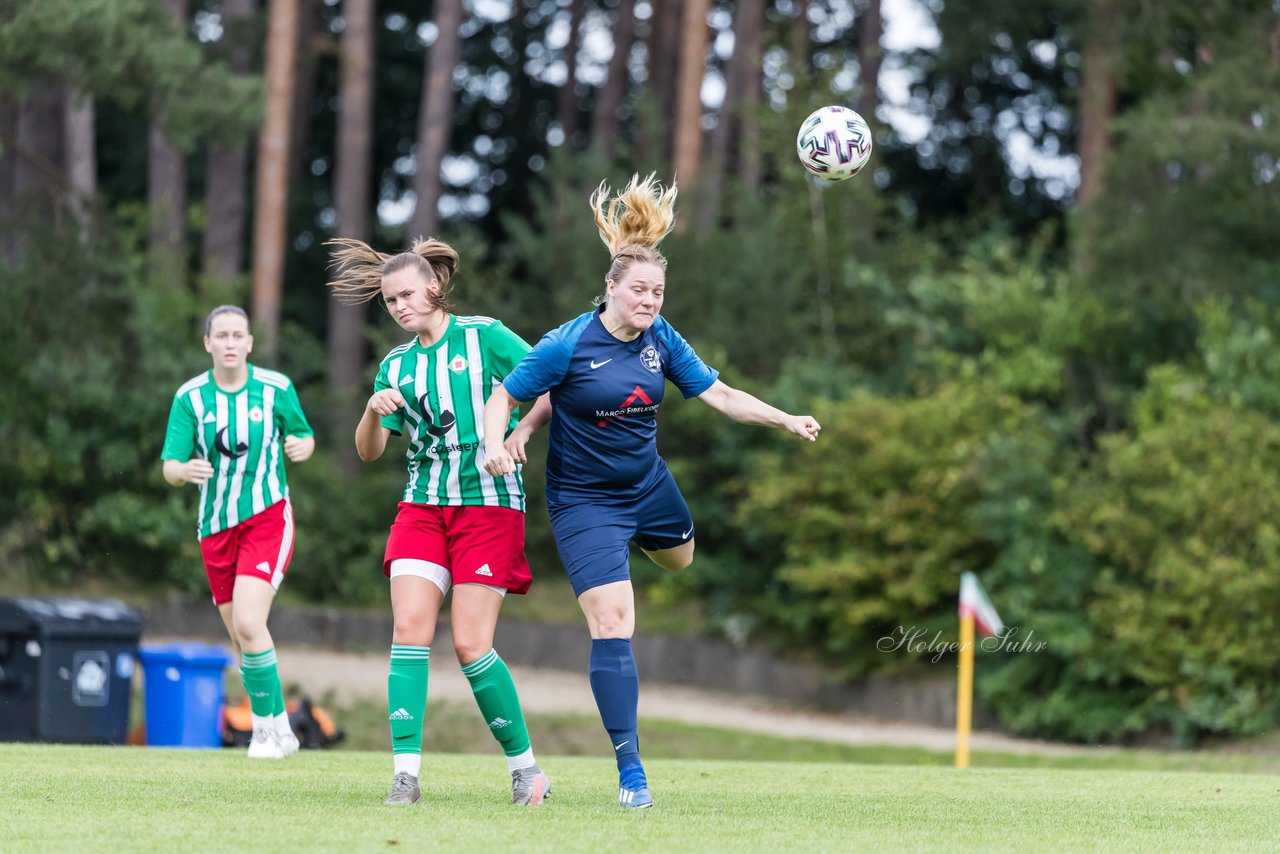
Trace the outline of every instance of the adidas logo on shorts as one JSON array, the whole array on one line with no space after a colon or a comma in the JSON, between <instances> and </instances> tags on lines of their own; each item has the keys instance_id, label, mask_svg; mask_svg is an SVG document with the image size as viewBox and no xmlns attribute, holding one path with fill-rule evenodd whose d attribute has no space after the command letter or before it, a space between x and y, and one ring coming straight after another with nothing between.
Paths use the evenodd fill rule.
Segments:
<instances>
[{"instance_id":1,"label":"adidas logo on shorts","mask_svg":"<svg viewBox=\"0 0 1280 854\"><path fill-rule=\"evenodd\" d=\"M391 720L398 720L411 721L415 718L402 707L390 713L389 718Z\"/></svg>"},{"instance_id":2,"label":"adidas logo on shorts","mask_svg":"<svg viewBox=\"0 0 1280 854\"><path fill-rule=\"evenodd\" d=\"M501 717L497 717L488 724L490 729L493 730L501 729L511 725L511 721L508 720Z\"/></svg>"},{"instance_id":3,"label":"adidas logo on shorts","mask_svg":"<svg viewBox=\"0 0 1280 854\"><path fill-rule=\"evenodd\" d=\"M493 577L493 573L490 568L488 564L486 563L476 570L475 574L480 576Z\"/></svg>"}]
</instances>

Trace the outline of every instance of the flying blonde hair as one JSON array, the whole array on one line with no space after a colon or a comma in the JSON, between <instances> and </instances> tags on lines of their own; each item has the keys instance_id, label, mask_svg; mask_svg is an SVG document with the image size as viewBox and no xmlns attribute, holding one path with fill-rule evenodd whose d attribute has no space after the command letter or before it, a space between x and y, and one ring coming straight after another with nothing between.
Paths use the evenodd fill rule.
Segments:
<instances>
[{"instance_id":1,"label":"flying blonde hair","mask_svg":"<svg viewBox=\"0 0 1280 854\"><path fill-rule=\"evenodd\" d=\"M589 200L601 240L609 248L612 258L611 266L606 278L616 281L635 263L654 263L666 269L667 260L656 248L675 225L674 206L678 191L674 183L665 189L657 180L654 172L643 179L634 173L626 187L610 198L611 190L603 180Z\"/></svg>"},{"instance_id":2,"label":"flying blonde hair","mask_svg":"<svg viewBox=\"0 0 1280 854\"><path fill-rule=\"evenodd\" d=\"M385 276L407 267L415 268L427 279L437 279L441 286L438 293L427 293L433 308L448 312L447 298L452 277L459 264L459 255L451 246L434 238L417 239L409 250L392 255L378 252L362 241L348 238L335 238L326 242L325 246L332 246L329 268L335 272L327 285L340 302L350 305L359 305L374 299L381 293L382 281Z\"/></svg>"}]
</instances>

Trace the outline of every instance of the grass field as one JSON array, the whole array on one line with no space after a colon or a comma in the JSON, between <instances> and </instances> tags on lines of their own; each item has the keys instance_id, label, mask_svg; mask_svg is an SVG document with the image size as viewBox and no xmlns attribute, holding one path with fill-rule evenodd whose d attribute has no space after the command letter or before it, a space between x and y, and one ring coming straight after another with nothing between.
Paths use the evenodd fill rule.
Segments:
<instances>
[{"instance_id":1,"label":"grass field","mask_svg":"<svg viewBox=\"0 0 1280 854\"><path fill-rule=\"evenodd\" d=\"M381 752L309 751L283 762L250 764L240 752L0 744L0 851L236 851L255 850L356 851L427 850L508 851L828 851L879 848L898 850L1253 850L1274 847L1280 836L1280 780L1268 774L1004 768L956 769L891 765L650 759L648 766L657 804L652 810L631 813L616 806L616 778L609 759L544 756L543 764L554 780L553 796L540 808L511 806L505 765L497 755L432 755L424 763L422 803L391 809L379 803L389 782L389 759Z\"/></svg>"}]
</instances>

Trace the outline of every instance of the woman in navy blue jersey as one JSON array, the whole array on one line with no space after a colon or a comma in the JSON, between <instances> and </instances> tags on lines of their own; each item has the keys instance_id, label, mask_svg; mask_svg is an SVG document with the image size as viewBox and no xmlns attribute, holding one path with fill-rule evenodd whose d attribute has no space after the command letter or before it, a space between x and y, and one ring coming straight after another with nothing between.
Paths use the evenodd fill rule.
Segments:
<instances>
[{"instance_id":1,"label":"woman in navy blue jersey","mask_svg":"<svg viewBox=\"0 0 1280 854\"><path fill-rule=\"evenodd\" d=\"M496 477L510 473L522 462L529 433L551 419L551 437L547 463L547 501L558 549L585 616L592 640L590 680L602 720L614 747L620 774L619 799L623 807L648 807L652 802L638 748L636 717L639 683L630 641L635 625L635 606L629 571L628 546L633 541L660 567L678 571L692 563L695 527L688 506L656 447L657 414L669 379L687 399L695 397L737 422L777 428L814 441L821 427L810 415L790 415L722 382L660 314L665 292L666 260L656 247L674 225L675 186L664 189L652 175L642 181L637 175L614 197L603 182L590 200L599 232L612 257L604 296L596 307L547 334L493 392L485 408L486 469ZM523 402L535 400L549 390L551 407L536 406L503 445L502 437L511 412Z\"/></svg>"}]
</instances>

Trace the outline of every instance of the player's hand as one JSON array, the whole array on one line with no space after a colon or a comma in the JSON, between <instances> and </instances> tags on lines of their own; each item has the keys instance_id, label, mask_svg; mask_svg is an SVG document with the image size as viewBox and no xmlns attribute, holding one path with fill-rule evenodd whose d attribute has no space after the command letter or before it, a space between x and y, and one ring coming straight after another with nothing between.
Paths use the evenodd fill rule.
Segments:
<instances>
[{"instance_id":1,"label":"player's hand","mask_svg":"<svg viewBox=\"0 0 1280 854\"><path fill-rule=\"evenodd\" d=\"M507 438L503 445L504 449L516 463L527 464L526 445L533 432L517 426Z\"/></svg>"},{"instance_id":2,"label":"player's hand","mask_svg":"<svg viewBox=\"0 0 1280 854\"><path fill-rule=\"evenodd\" d=\"M805 415L801 416L788 416L783 427L789 432L811 441L816 441L822 426L812 416Z\"/></svg>"},{"instance_id":3,"label":"player's hand","mask_svg":"<svg viewBox=\"0 0 1280 854\"><path fill-rule=\"evenodd\" d=\"M484 464L485 470L494 477L501 477L515 472L516 463L512 456L502 444L492 447L486 442L486 458Z\"/></svg>"},{"instance_id":4,"label":"player's hand","mask_svg":"<svg viewBox=\"0 0 1280 854\"><path fill-rule=\"evenodd\" d=\"M204 459L194 458L181 465L180 474L184 482L200 485L205 484L214 473L214 469L211 463Z\"/></svg>"},{"instance_id":5,"label":"player's hand","mask_svg":"<svg viewBox=\"0 0 1280 854\"><path fill-rule=\"evenodd\" d=\"M405 406L405 400L397 389L385 389L377 392L369 398L366 409L380 416L388 416Z\"/></svg>"},{"instance_id":6,"label":"player's hand","mask_svg":"<svg viewBox=\"0 0 1280 854\"><path fill-rule=\"evenodd\" d=\"M300 437L293 434L285 437L283 444L284 451L288 460L293 463L300 463L308 459L313 454L315 447L315 440L313 436Z\"/></svg>"}]
</instances>

